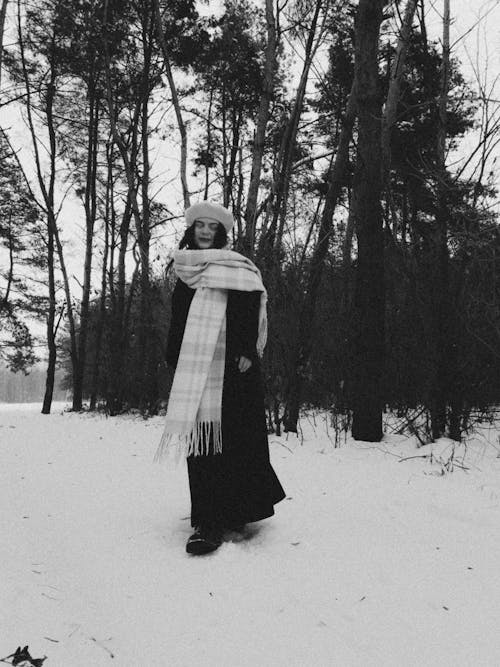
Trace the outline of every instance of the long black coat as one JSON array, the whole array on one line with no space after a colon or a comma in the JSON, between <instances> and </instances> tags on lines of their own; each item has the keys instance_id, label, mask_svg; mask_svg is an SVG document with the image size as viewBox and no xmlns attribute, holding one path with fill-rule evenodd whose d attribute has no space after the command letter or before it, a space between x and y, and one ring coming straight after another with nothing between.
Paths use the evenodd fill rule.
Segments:
<instances>
[{"instance_id":1,"label":"long black coat","mask_svg":"<svg viewBox=\"0 0 500 667\"><path fill-rule=\"evenodd\" d=\"M285 497L283 489L269 461L269 454L260 363L256 351L260 293L229 290L226 314L226 352L222 402L222 431L223 453L188 457L188 471L191 496L191 522L192 526L213 525L229 528L265 518L274 514L274 505ZM195 291L178 278L172 297L172 316L167 345L167 362L170 367L176 368L189 308ZM245 372L239 372L236 361L241 355L252 360L252 366Z\"/></svg>"}]
</instances>

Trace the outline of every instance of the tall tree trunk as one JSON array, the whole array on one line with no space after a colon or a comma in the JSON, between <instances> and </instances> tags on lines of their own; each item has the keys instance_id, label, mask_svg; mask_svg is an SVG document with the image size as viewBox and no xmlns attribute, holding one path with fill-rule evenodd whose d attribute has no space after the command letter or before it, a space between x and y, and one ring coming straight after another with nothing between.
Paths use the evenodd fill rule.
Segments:
<instances>
[{"instance_id":1,"label":"tall tree trunk","mask_svg":"<svg viewBox=\"0 0 500 667\"><path fill-rule=\"evenodd\" d=\"M352 434L356 440L379 441L383 436L382 423L382 378L384 370L384 309L385 305L384 282L384 251L381 203L381 100L378 82L378 59L380 28L383 16L384 0L360 0L355 22L355 56L354 71L358 118L358 152L351 204L357 236L358 248L355 295L355 317L353 347L354 354L353 375L353 419Z\"/></svg>"},{"instance_id":2,"label":"tall tree trunk","mask_svg":"<svg viewBox=\"0 0 500 667\"><path fill-rule=\"evenodd\" d=\"M252 157L252 165L245 212L245 235L243 249L248 256L253 256L254 251L257 214L257 202L264 151L266 131L270 114L270 103L274 93L274 80L276 69L276 29L273 4L273 0L266 0L266 15L267 41L265 51L265 59L263 85L259 106L253 144Z\"/></svg>"},{"instance_id":3,"label":"tall tree trunk","mask_svg":"<svg viewBox=\"0 0 500 667\"><path fill-rule=\"evenodd\" d=\"M450 48L450 0L444 0L443 15L443 47L441 73L441 86L439 102L439 122L437 138L437 201L434 267L435 265L435 274L432 287L435 346L435 359L431 403L431 421L432 435L435 440L445 434L446 424L447 396L449 391L448 382L451 359L451 342L447 335L453 333L448 327L451 312L449 280L448 219L447 200L447 190L449 182L446 165L447 100L449 86Z\"/></svg>"},{"instance_id":4,"label":"tall tree trunk","mask_svg":"<svg viewBox=\"0 0 500 667\"><path fill-rule=\"evenodd\" d=\"M210 94L206 127L207 152L205 164L205 184L203 197L204 201L208 199L210 180L209 181L210 171L210 159L212 147L212 111L214 90L211 87Z\"/></svg>"},{"instance_id":5,"label":"tall tree trunk","mask_svg":"<svg viewBox=\"0 0 500 667\"><path fill-rule=\"evenodd\" d=\"M382 145L382 172L383 184L385 185L387 181L390 169L391 159L391 131L396 121L397 113L397 108L400 97L401 80L403 76L413 22L416 10L417 0L408 0L400 29L394 60L391 67L388 91L384 111L382 118L382 135L381 139Z\"/></svg>"},{"instance_id":6,"label":"tall tree trunk","mask_svg":"<svg viewBox=\"0 0 500 667\"><path fill-rule=\"evenodd\" d=\"M317 0L305 48L304 62L296 95L290 116L286 125L276 166L276 177L272 187L273 194L269 204L272 211L271 221L262 240L262 251L266 255L275 247L277 239L281 236L284 225L289 185L292 168L292 162L296 145L299 122L302 114L306 88L313 59L319 45L319 40L316 40L316 35L320 13L323 6L323 0Z\"/></svg>"},{"instance_id":7,"label":"tall tree trunk","mask_svg":"<svg viewBox=\"0 0 500 667\"><path fill-rule=\"evenodd\" d=\"M45 392L42 409L43 414L50 414L53 392L57 351L55 341L56 332L55 327L55 314L56 306L54 252L54 241L57 248L61 269L65 269L63 253L58 233L54 196L54 191L56 172L56 143L53 119L53 106L55 90L56 73L54 60L55 46L55 31L53 27L51 38L51 64L43 108L47 124L49 136L49 174L47 183L42 168L37 131L34 125L32 91L28 68L25 56L24 39L21 20L21 0L17 2L17 28L21 60L21 65L26 93L26 103L27 121L34 153L37 179L42 195L43 203L41 207L46 216L48 232L48 272L49 294L49 311L47 317L47 344L49 352ZM70 327L71 347L71 358L73 366L73 372L76 353L74 323L72 319L71 300L68 296L67 277L63 274L66 279L65 287Z\"/></svg>"},{"instance_id":8,"label":"tall tree trunk","mask_svg":"<svg viewBox=\"0 0 500 667\"><path fill-rule=\"evenodd\" d=\"M68 273L64 254L64 250L58 228L54 205L55 200L54 195L56 168L56 157L57 151L54 117L55 75L54 69L55 65L55 54L53 51L51 66L51 81L48 87L46 98L45 112L49 136L50 156L50 176L48 192L48 200L51 204L47 208L52 227L58 259L63 281L63 285L65 296L70 337L70 354L72 366L72 373L73 381L77 374L78 362L77 337L74 311Z\"/></svg>"},{"instance_id":9,"label":"tall tree trunk","mask_svg":"<svg viewBox=\"0 0 500 667\"><path fill-rule=\"evenodd\" d=\"M301 402L301 394L306 367L312 351L311 326L315 316L317 299L323 270L333 229L333 216L343 188L349 160L349 148L354 123L356 116L356 104L355 93L353 84L348 100L339 139L338 149L329 174L329 184L324 206L321 217L317 241L312 256L308 278L301 309L297 344L292 365L294 369L285 401L284 427L286 431L296 432Z\"/></svg>"},{"instance_id":10,"label":"tall tree trunk","mask_svg":"<svg viewBox=\"0 0 500 667\"><path fill-rule=\"evenodd\" d=\"M167 78L169 85L181 140L181 149L180 172L184 203L184 207L188 208L190 204L190 198L187 177L187 136L186 127L183 118L177 91L171 68L169 52L163 32L160 9L159 4L159 0L153 0L153 9L155 16L156 29L158 38L163 55Z\"/></svg>"},{"instance_id":11,"label":"tall tree trunk","mask_svg":"<svg viewBox=\"0 0 500 667\"><path fill-rule=\"evenodd\" d=\"M151 340L152 319L151 314L150 258L150 240L151 236L150 223L149 183L150 175L149 163L148 118L148 97L146 91L143 102L142 123L143 170L141 182L142 216L141 226L138 230L138 241L141 265L140 280L140 316L138 337L139 345L139 360L141 372L141 387L140 406L142 410L151 405L153 389L151 383L156 374L151 375L151 366L150 362L152 357Z\"/></svg>"},{"instance_id":12,"label":"tall tree trunk","mask_svg":"<svg viewBox=\"0 0 500 667\"><path fill-rule=\"evenodd\" d=\"M56 296L55 287L54 252L54 236L51 222L47 219L47 263L48 277L49 305L47 317L47 335L48 357L45 387L42 409L42 414L50 414L54 387L55 371L57 356L57 351L55 339L56 332L55 327Z\"/></svg>"},{"instance_id":13,"label":"tall tree trunk","mask_svg":"<svg viewBox=\"0 0 500 667\"><path fill-rule=\"evenodd\" d=\"M118 291L112 322L113 335L111 336L112 352L111 368L107 399L107 408L110 414L116 414L122 409L123 395L123 384L121 380L124 370L122 361L125 357L125 349L128 343L128 332L124 322L125 282L125 255L128 239L128 231L131 214L134 219L141 252L145 252L142 270L149 281L149 236L143 237L143 213L140 208L138 199L139 145L139 127L142 121L143 105L147 87L143 86L142 94L138 97L129 127L130 139L126 142L117 122L118 112L113 95L109 46L105 38L104 44L105 78L105 90L112 136L121 156L127 181L127 204L120 230L121 239L119 264ZM104 23L109 19L109 0L104 1ZM142 367L139 371L144 374L147 370ZM143 181L149 177L143 173ZM146 224L149 230L149 216ZM145 64L144 76L147 68ZM142 392L142 385L138 390ZM148 48L151 43L148 39Z\"/></svg>"},{"instance_id":14,"label":"tall tree trunk","mask_svg":"<svg viewBox=\"0 0 500 667\"><path fill-rule=\"evenodd\" d=\"M111 76L111 64L108 41L105 36L104 42L105 80L105 90L111 131L114 142L119 150L123 163L125 171L128 189L128 198L130 202L131 208L138 229L141 223L141 213L138 202L137 193L137 184L135 174L137 170L138 140L137 136L142 104L142 99L137 100L132 119L130 123L129 130L131 135L130 142L131 146L130 153L126 143L118 126L117 119L118 115L113 96ZM109 19L109 0L104 0L103 21L105 25Z\"/></svg>"},{"instance_id":15,"label":"tall tree trunk","mask_svg":"<svg viewBox=\"0 0 500 667\"><path fill-rule=\"evenodd\" d=\"M230 201L230 186L228 180L228 141L227 118L227 98L225 85L223 81L222 88L222 111L221 109L222 116L221 120L222 140L222 179L223 201L222 203L225 208L229 207Z\"/></svg>"},{"instance_id":16,"label":"tall tree trunk","mask_svg":"<svg viewBox=\"0 0 500 667\"><path fill-rule=\"evenodd\" d=\"M5 27L5 23L8 0L2 0L0 11L0 92L1 90L1 81L3 58L3 40Z\"/></svg>"},{"instance_id":17,"label":"tall tree trunk","mask_svg":"<svg viewBox=\"0 0 500 667\"><path fill-rule=\"evenodd\" d=\"M108 263L108 258L110 251L110 246L113 242L113 228L110 222L111 212L112 190L113 175L112 168L112 162L109 156L112 151L112 146L107 145L106 153L108 169L105 198L104 225L105 230L101 277L101 290L99 312L99 317L97 322L93 364L92 370L90 404L89 409L92 411L96 409L99 387L99 371L102 340L106 318L107 273Z\"/></svg>"},{"instance_id":18,"label":"tall tree trunk","mask_svg":"<svg viewBox=\"0 0 500 667\"><path fill-rule=\"evenodd\" d=\"M139 360L141 372L141 394L139 398L139 405L141 409L150 411L157 401L158 393L156 382L156 367L153 363L154 355L153 321L152 316L150 273L151 214L149 193L150 179L149 144L149 76L151 65L152 47L155 24L154 16L150 15L147 5L143 8L142 23L142 36L144 64L143 69L141 116L141 131L142 165L141 188L142 215L140 225L137 229L137 234L141 265L140 282L140 316L138 337L139 343Z\"/></svg>"},{"instance_id":19,"label":"tall tree trunk","mask_svg":"<svg viewBox=\"0 0 500 667\"><path fill-rule=\"evenodd\" d=\"M236 167L236 163L240 145L240 131L242 120L243 111L239 108L238 112L231 104L231 141L229 153L229 159L226 183L227 183L228 203L230 202L234 214L234 204L235 200L234 193L234 187Z\"/></svg>"},{"instance_id":20,"label":"tall tree trunk","mask_svg":"<svg viewBox=\"0 0 500 667\"><path fill-rule=\"evenodd\" d=\"M78 351L75 377L73 379L73 410L78 411L82 409L83 387L86 359L89 318L89 310L94 233L94 229L97 209L96 202L96 190L99 118L99 101L97 97L94 82L91 77L89 93L89 111L85 197L86 239L83 283L78 342Z\"/></svg>"},{"instance_id":21,"label":"tall tree trunk","mask_svg":"<svg viewBox=\"0 0 500 667\"><path fill-rule=\"evenodd\" d=\"M127 250L132 213L130 199L129 197L126 202L119 229L120 242L118 255L117 278L117 285L110 288L112 308L109 326L110 330L110 368L108 382L108 388L106 396L106 409L112 415L118 414L122 410L123 396L123 384L121 380L124 368L124 360L129 347L128 332L125 322L125 296L126 282L125 261ZM115 216L113 198L115 194L111 193L112 221ZM110 267L110 282L113 274Z\"/></svg>"}]
</instances>

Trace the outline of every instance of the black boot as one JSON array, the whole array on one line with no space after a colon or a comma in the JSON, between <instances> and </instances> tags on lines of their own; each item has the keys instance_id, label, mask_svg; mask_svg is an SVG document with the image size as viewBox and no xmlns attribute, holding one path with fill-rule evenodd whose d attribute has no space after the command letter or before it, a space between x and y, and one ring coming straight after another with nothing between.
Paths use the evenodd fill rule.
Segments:
<instances>
[{"instance_id":1,"label":"black boot","mask_svg":"<svg viewBox=\"0 0 500 667\"><path fill-rule=\"evenodd\" d=\"M186 551L191 554L198 555L206 554L216 550L222 543L222 531L217 527L205 527L201 526L196 528L194 533L189 538L186 545Z\"/></svg>"}]
</instances>

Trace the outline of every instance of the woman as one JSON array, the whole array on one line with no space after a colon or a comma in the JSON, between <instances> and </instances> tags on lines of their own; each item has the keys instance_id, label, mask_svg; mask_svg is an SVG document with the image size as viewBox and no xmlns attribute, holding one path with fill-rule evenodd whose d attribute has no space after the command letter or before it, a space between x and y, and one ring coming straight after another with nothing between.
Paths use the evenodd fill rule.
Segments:
<instances>
[{"instance_id":1,"label":"woman","mask_svg":"<svg viewBox=\"0 0 500 667\"><path fill-rule=\"evenodd\" d=\"M262 353L267 336L266 293L258 270L251 261L227 249L227 235L233 225L232 213L220 205L204 201L193 205L185 211L187 229L174 258L174 269L178 277L172 297L172 316L167 345L167 362L175 371L167 412L165 429L157 454L160 459L167 450L180 447L187 457L191 504L191 523L195 530L187 542L186 551L192 554L203 554L217 549L222 542L224 532L273 515L275 504L284 498L285 494L270 464L259 357Z\"/></svg>"}]
</instances>

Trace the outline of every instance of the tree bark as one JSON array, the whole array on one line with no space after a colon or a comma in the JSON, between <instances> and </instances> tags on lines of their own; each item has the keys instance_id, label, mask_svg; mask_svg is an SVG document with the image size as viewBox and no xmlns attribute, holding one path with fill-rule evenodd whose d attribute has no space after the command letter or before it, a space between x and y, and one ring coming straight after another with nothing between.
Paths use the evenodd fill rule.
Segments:
<instances>
[{"instance_id":1,"label":"tree bark","mask_svg":"<svg viewBox=\"0 0 500 667\"><path fill-rule=\"evenodd\" d=\"M295 149L300 118L302 113L307 83L313 58L319 45L319 41L315 41L320 13L323 6L323 0L316 0L315 9L306 44L304 62L296 95L290 117L287 122L281 144L276 167L276 176L272 188L272 195L268 205L272 212L271 221L261 240L259 254L263 253L267 256L269 252L279 244L284 226L289 185L291 175L293 154Z\"/></svg>"},{"instance_id":2,"label":"tree bark","mask_svg":"<svg viewBox=\"0 0 500 667\"><path fill-rule=\"evenodd\" d=\"M2 0L0 11L0 92L1 90L1 81L3 58L3 39L5 27L5 23L8 0Z\"/></svg>"},{"instance_id":3,"label":"tree bark","mask_svg":"<svg viewBox=\"0 0 500 667\"><path fill-rule=\"evenodd\" d=\"M97 208L96 203L96 188L98 144L99 110L99 101L97 97L94 78L96 72L91 72L88 96L89 102L89 118L88 123L86 181L84 200L86 229L86 239L82 296L80 311L80 316L76 370L73 380L73 402L72 409L78 411L82 409L84 376L86 360L89 319L89 312L94 232Z\"/></svg>"},{"instance_id":4,"label":"tree bark","mask_svg":"<svg viewBox=\"0 0 500 667\"><path fill-rule=\"evenodd\" d=\"M99 312L99 317L97 322L91 382L90 404L89 409L92 411L96 409L99 389L99 375L100 359L102 340L106 318L107 275L108 257L110 253L110 245L112 245L114 240L112 234L113 227L110 223L111 212L112 184L113 180L112 163L110 156L112 152L112 147L107 144L106 149L107 165L108 169L106 186L104 220L105 233L104 238L103 263L101 273L101 290Z\"/></svg>"},{"instance_id":5,"label":"tree bark","mask_svg":"<svg viewBox=\"0 0 500 667\"><path fill-rule=\"evenodd\" d=\"M114 415L121 411L123 400L123 384L121 380L124 369L123 363L129 344L125 313L125 295L126 281L125 262L132 214L130 201L128 197L119 228L120 243L118 255L117 278L117 286L113 285L114 266L110 265L110 292L112 308L109 326L110 332L110 367L106 397L106 407L109 414ZM112 224L112 233L113 235L115 213L113 199L114 195L112 191L111 196Z\"/></svg>"},{"instance_id":6,"label":"tree bark","mask_svg":"<svg viewBox=\"0 0 500 667\"><path fill-rule=\"evenodd\" d=\"M329 174L329 184L324 206L321 217L317 242L313 252L310 269L301 309L300 316L298 340L293 362L294 374L290 382L285 402L284 427L285 431L296 432L301 402L301 394L306 367L312 351L312 342L310 332L311 324L314 320L317 300L323 270L333 229L333 216L344 185L349 159L349 147L356 115L356 104L354 83L350 92L339 138L337 153Z\"/></svg>"},{"instance_id":7,"label":"tree bark","mask_svg":"<svg viewBox=\"0 0 500 667\"><path fill-rule=\"evenodd\" d=\"M391 69L388 92L382 119L382 135L381 139L382 145L382 172L383 184L385 185L389 174L391 161L391 131L396 121L397 109L400 97L401 80L403 76L408 49L412 26L416 10L417 0L408 0L405 11L400 30L394 59Z\"/></svg>"},{"instance_id":8,"label":"tree bark","mask_svg":"<svg viewBox=\"0 0 500 667\"><path fill-rule=\"evenodd\" d=\"M150 250L151 232L149 188L150 180L149 147L149 129L148 125L149 113L149 86L148 77L151 60L151 34L148 39L147 11L143 17L143 35L144 65L142 95L141 128L142 162L141 192L142 210L141 223L137 230L141 266L140 281L140 320L138 324L139 332L139 360L141 372L141 387L140 404L141 410L150 409L155 400L154 382L156 375L151 366L152 352L151 348L152 336L151 292L150 277Z\"/></svg>"},{"instance_id":9,"label":"tree bark","mask_svg":"<svg viewBox=\"0 0 500 667\"><path fill-rule=\"evenodd\" d=\"M50 414L54 387L56 360L57 360L57 350L55 340L55 315L56 303L55 286L54 263L54 238L52 229L52 225L48 221L47 228L48 241L47 246L48 281L49 295L49 307L47 317L47 335L48 357L46 376L45 389L41 413L43 414Z\"/></svg>"},{"instance_id":10,"label":"tree bark","mask_svg":"<svg viewBox=\"0 0 500 667\"><path fill-rule=\"evenodd\" d=\"M243 250L248 256L253 257L254 251L257 214L257 203L265 144L266 131L270 114L270 105L274 92L274 80L276 69L276 29L273 4L273 0L266 0L266 9L267 43L266 42L263 88L260 100L252 151L252 165L245 212L245 234Z\"/></svg>"},{"instance_id":11,"label":"tree bark","mask_svg":"<svg viewBox=\"0 0 500 667\"><path fill-rule=\"evenodd\" d=\"M381 175L381 100L378 82L378 59L380 28L383 17L384 0L360 0L355 22L355 56L354 71L358 118L358 151L351 206L357 236L358 248L355 294L355 316L353 346L354 358L352 384L353 421L352 434L355 439L369 441L378 441L383 437L382 422L383 397L382 392L382 378L384 370L384 309L385 305L384 282L384 252L381 201L382 180Z\"/></svg>"},{"instance_id":12,"label":"tree bark","mask_svg":"<svg viewBox=\"0 0 500 667\"><path fill-rule=\"evenodd\" d=\"M106 96L112 135L123 162L128 186L126 212L120 231L121 242L120 251L118 296L112 324L113 332L112 368L107 399L107 407L110 414L116 414L122 409L122 387L121 378L123 370L122 361L124 357L127 337L127 328L124 317L125 285L124 255L127 244L127 240L129 220L127 216L131 213L134 219L140 256L140 278L141 294L140 298L141 318L139 325L139 359L150 359L146 347L149 316L149 256L150 234L149 199L148 124L149 74L154 20L145 6L141 25L144 57L143 79L141 93L137 98L133 116L130 122L130 137L128 145L118 126L118 115L113 96L111 76L111 64L107 39L104 40ZM136 398L141 407L144 399L148 401L147 379L150 375L149 364L140 362L141 381ZM104 1L104 23L108 20L109 0ZM142 176L139 176L139 152L142 146ZM139 188L141 192L142 211L139 205ZM139 131L142 137L139 142Z\"/></svg>"},{"instance_id":13,"label":"tree bark","mask_svg":"<svg viewBox=\"0 0 500 667\"><path fill-rule=\"evenodd\" d=\"M435 276L431 287L433 296L434 312L435 358L433 383L431 401L431 425L433 440L446 434L447 400L449 391L448 382L452 349L448 334L453 332L448 330L451 313L450 300L448 232L447 190L449 181L446 168L447 99L449 84L450 52L450 0L444 0L443 23L443 46L441 72L441 86L439 102L439 122L437 138L437 202L434 267L435 265Z\"/></svg>"},{"instance_id":14,"label":"tree bark","mask_svg":"<svg viewBox=\"0 0 500 667\"><path fill-rule=\"evenodd\" d=\"M171 68L169 51L164 37L159 4L159 0L153 0L153 8L155 15L156 29L159 42L163 55L167 78L172 96L172 101L175 112L181 140L181 149L180 172L184 203L184 207L188 208L190 204L190 197L187 176L187 136L186 127L183 118L177 91Z\"/></svg>"},{"instance_id":15,"label":"tree bark","mask_svg":"<svg viewBox=\"0 0 500 667\"><path fill-rule=\"evenodd\" d=\"M34 152L37 179L42 195L43 202L41 206L47 221L47 262L48 272L49 306L47 317L47 344L49 353L44 397L41 413L50 414L54 386L55 370L57 351L55 340L56 333L55 322L56 301L55 282L55 256L54 245L58 243L57 224L54 200L54 190L56 171L55 159L56 151L56 143L52 111L54 96L56 75L53 58L50 64L49 81L47 85L44 108L49 134L49 175L47 184L43 173L39 148L39 142L34 124L32 108L33 106L31 84L25 54L21 20L21 1L17 2L17 27L23 77L26 90L26 104L27 120ZM72 321L70 318L71 349L72 363L76 352L74 330L71 326ZM64 268L62 248L57 247L62 268ZM68 316L72 315L71 306L71 300L67 298ZM52 54L54 51L55 34L54 29L51 36L52 44Z\"/></svg>"}]
</instances>

